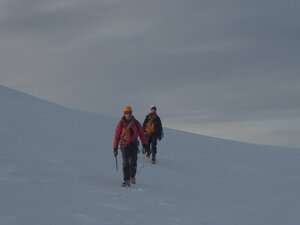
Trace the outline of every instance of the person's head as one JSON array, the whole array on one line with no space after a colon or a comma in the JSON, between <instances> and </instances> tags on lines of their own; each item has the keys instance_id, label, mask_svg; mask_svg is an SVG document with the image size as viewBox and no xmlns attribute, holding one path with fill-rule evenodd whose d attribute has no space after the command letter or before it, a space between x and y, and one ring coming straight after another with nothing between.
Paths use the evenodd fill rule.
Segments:
<instances>
[{"instance_id":1,"label":"person's head","mask_svg":"<svg viewBox=\"0 0 300 225\"><path fill-rule=\"evenodd\" d=\"M132 117L132 108L129 106L125 106L123 109L124 117L128 120L130 120Z\"/></svg>"},{"instance_id":2,"label":"person's head","mask_svg":"<svg viewBox=\"0 0 300 225\"><path fill-rule=\"evenodd\" d=\"M152 113L156 113L157 109L156 106L151 106L150 111Z\"/></svg>"}]
</instances>

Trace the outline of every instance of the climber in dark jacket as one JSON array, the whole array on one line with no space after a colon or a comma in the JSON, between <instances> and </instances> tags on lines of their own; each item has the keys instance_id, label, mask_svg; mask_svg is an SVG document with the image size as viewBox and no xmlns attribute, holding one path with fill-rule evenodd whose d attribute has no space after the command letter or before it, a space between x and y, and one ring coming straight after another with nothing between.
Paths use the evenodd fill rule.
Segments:
<instances>
[{"instance_id":1,"label":"climber in dark jacket","mask_svg":"<svg viewBox=\"0 0 300 225\"><path fill-rule=\"evenodd\" d=\"M157 145L157 140L161 140L163 137L163 130L161 120L159 116L157 114L157 109L155 105L150 108L150 112L146 117L143 124L143 128L147 138L147 143L146 147L143 152L148 158L152 153L152 163L154 164L156 163Z\"/></svg>"}]
</instances>

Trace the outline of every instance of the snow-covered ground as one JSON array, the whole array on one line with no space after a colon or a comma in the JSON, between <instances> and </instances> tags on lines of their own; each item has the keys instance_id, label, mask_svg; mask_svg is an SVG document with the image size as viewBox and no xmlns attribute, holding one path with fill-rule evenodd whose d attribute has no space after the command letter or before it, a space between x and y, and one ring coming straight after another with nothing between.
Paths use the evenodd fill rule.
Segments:
<instances>
[{"instance_id":1,"label":"snow-covered ground","mask_svg":"<svg viewBox=\"0 0 300 225\"><path fill-rule=\"evenodd\" d=\"M152 165L140 154L139 159L139 172L137 176L137 184L129 188L120 187L122 179L121 160L119 155L119 172L116 172L115 163L112 153L113 132L118 119L70 109L45 101L5 87L0 86L0 225L86 225L91 224L112 225L116 224L131 225L272 225L300 225L300 149L281 148L249 144L213 138L169 129L165 129L165 139L158 144L158 165Z\"/></svg>"}]
</instances>

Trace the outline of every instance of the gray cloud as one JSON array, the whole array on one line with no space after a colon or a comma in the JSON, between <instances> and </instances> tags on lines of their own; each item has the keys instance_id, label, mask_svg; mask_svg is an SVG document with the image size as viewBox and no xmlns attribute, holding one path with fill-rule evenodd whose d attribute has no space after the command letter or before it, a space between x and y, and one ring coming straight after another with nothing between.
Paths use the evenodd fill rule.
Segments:
<instances>
[{"instance_id":1,"label":"gray cloud","mask_svg":"<svg viewBox=\"0 0 300 225\"><path fill-rule=\"evenodd\" d=\"M272 120L274 124L283 119L299 119L300 104L298 100L300 96L299 60L300 56L300 27L298 11L300 3L294 0L282 1L262 0L258 1L232 0L219 1L173 0L158 1L134 0L62 0L58 1L38 0L24 0L8 1L0 0L0 49L1 83L62 104L77 108L119 116L120 106L127 104L135 106L137 116L142 117L149 105L156 104L160 107L161 113L170 127L179 122L186 127L199 126L198 132L205 133L201 128L205 124L206 130L219 124L222 131L224 123L236 123ZM300 146L297 138L290 137L291 146ZM278 132L278 126L273 125L272 132ZM239 131L247 133L247 126ZM264 135L271 134L271 128ZM257 129L262 128L257 123Z\"/></svg>"}]
</instances>

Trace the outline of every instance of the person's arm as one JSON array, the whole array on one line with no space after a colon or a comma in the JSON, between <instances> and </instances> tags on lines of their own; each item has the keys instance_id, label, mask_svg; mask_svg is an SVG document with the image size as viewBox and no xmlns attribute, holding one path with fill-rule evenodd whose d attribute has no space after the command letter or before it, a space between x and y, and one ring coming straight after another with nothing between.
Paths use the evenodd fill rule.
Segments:
<instances>
[{"instance_id":1,"label":"person's arm","mask_svg":"<svg viewBox=\"0 0 300 225\"><path fill-rule=\"evenodd\" d=\"M157 117L158 133L160 136L163 130L161 121L160 117Z\"/></svg>"},{"instance_id":2,"label":"person's arm","mask_svg":"<svg viewBox=\"0 0 300 225\"><path fill-rule=\"evenodd\" d=\"M143 128L139 122L137 122L137 124L138 134L140 138L143 145L143 146L147 144L147 142L145 134Z\"/></svg>"},{"instance_id":3,"label":"person's arm","mask_svg":"<svg viewBox=\"0 0 300 225\"><path fill-rule=\"evenodd\" d=\"M148 114L145 118L144 122L143 123L143 128L145 131L146 125L147 124L149 119L148 116Z\"/></svg>"},{"instance_id":4,"label":"person's arm","mask_svg":"<svg viewBox=\"0 0 300 225\"><path fill-rule=\"evenodd\" d=\"M163 137L163 129L160 117L157 116L157 136L160 141Z\"/></svg>"},{"instance_id":5,"label":"person's arm","mask_svg":"<svg viewBox=\"0 0 300 225\"><path fill-rule=\"evenodd\" d=\"M121 122L119 122L116 127L115 132L113 146L114 149L117 149L119 144L119 142L121 138Z\"/></svg>"}]
</instances>

